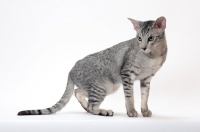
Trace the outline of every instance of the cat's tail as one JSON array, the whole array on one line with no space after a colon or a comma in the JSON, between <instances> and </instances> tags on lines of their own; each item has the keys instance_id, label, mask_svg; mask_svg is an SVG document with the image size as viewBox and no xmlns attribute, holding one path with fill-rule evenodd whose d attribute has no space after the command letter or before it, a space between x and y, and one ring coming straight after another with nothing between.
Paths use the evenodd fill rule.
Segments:
<instances>
[{"instance_id":1,"label":"cat's tail","mask_svg":"<svg viewBox=\"0 0 200 132\"><path fill-rule=\"evenodd\" d=\"M64 93L60 100L54 105L52 107L44 109L33 110L29 110L21 111L17 114L20 116L25 115L46 115L55 113L60 110L67 104L71 97L73 93L74 89L74 84L70 77L68 77L68 81L65 92Z\"/></svg>"}]
</instances>

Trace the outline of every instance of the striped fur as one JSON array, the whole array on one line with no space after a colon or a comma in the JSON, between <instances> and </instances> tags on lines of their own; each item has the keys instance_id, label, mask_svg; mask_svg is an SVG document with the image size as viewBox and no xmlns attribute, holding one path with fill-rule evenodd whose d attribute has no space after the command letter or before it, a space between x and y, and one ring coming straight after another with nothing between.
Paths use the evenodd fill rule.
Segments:
<instances>
[{"instance_id":1,"label":"striped fur","mask_svg":"<svg viewBox=\"0 0 200 132\"><path fill-rule=\"evenodd\" d=\"M148 100L151 79L155 74L162 66L166 59L167 51L167 47L165 35L166 20L163 16L154 21L148 21L142 22L134 20L129 18L133 25L137 33L136 38L120 43L112 47L96 53L89 55L82 59L76 62L75 66L72 69L69 74L68 83L65 92L60 100L53 106L49 108L36 110L32 110L22 111L17 114L20 115L43 115L55 113L60 110L66 105L70 98L72 94L74 89L74 84L78 87L75 91L75 95L77 99L85 110L90 113L96 115L109 116L113 116L114 112L111 110L100 109L99 107L104 100L106 96L115 92L119 88L121 84L123 85L127 114L130 117L137 117L138 114L134 106L133 86L135 80L140 80L141 88L141 111L144 117L149 117L153 114L149 109L147 104Z\"/></svg>"}]
</instances>

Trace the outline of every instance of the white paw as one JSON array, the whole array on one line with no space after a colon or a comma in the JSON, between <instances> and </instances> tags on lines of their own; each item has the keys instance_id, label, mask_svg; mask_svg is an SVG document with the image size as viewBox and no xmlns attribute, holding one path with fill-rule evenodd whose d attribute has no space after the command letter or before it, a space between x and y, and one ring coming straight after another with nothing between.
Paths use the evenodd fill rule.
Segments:
<instances>
[{"instance_id":1,"label":"white paw","mask_svg":"<svg viewBox=\"0 0 200 132\"><path fill-rule=\"evenodd\" d=\"M130 117L137 117L138 115L137 111L133 110L128 112L127 111L127 115Z\"/></svg>"},{"instance_id":2,"label":"white paw","mask_svg":"<svg viewBox=\"0 0 200 132\"><path fill-rule=\"evenodd\" d=\"M143 116L146 117L151 117L152 116L152 112L150 110L146 109L147 110L143 109L141 111Z\"/></svg>"},{"instance_id":3,"label":"white paw","mask_svg":"<svg viewBox=\"0 0 200 132\"><path fill-rule=\"evenodd\" d=\"M101 110L101 113L100 111L99 115L104 116L113 116L114 112L111 110Z\"/></svg>"}]
</instances>

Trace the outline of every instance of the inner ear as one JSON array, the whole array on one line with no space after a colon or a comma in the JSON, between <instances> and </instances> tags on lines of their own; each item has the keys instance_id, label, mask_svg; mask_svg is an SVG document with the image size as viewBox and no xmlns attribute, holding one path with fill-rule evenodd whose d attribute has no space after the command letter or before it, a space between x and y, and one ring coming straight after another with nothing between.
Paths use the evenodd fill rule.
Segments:
<instances>
[{"instance_id":1,"label":"inner ear","mask_svg":"<svg viewBox=\"0 0 200 132\"><path fill-rule=\"evenodd\" d=\"M157 26L157 28L161 28L162 26L162 24L158 23Z\"/></svg>"},{"instance_id":2,"label":"inner ear","mask_svg":"<svg viewBox=\"0 0 200 132\"><path fill-rule=\"evenodd\" d=\"M155 22L153 26L155 28L157 28L163 30L166 28L166 21L165 17L159 17Z\"/></svg>"},{"instance_id":3,"label":"inner ear","mask_svg":"<svg viewBox=\"0 0 200 132\"><path fill-rule=\"evenodd\" d=\"M134 27L135 31L136 30L140 29L139 22L139 21L129 18L128 18L132 23Z\"/></svg>"}]
</instances>

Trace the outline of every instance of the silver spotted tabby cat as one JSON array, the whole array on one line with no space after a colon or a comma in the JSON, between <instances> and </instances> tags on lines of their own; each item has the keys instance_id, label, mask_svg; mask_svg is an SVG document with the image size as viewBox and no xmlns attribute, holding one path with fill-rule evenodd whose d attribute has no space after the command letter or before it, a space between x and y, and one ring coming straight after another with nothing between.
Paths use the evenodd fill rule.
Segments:
<instances>
[{"instance_id":1,"label":"silver spotted tabby cat","mask_svg":"<svg viewBox=\"0 0 200 132\"><path fill-rule=\"evenodd\" d=\"M123 84L127 113L128 117L137 117L138 114L134 107L133 86L135 80L140 80L141 88L141 111L144 117L149 117L153 114L149 109L147 104L148 100L150 86L150 82L152 78L155 74L161 67L166 60L167 50L166 38L165 35L166 21L165 17L160 17L155 21L143 21L145 22L138 21L128 18L132 23L137 33L136 37L132 39L118 44L112 47L96 53L89 55L82 59L76 62L75 66L73 67L68 76L68 81L65 92L60 100L56 104L49 108L37 110L32 110L20 111L17 115L43 115L55 113L63 108L67 104L71 97L73 93L75 84L78 88L75 91L75 95L77 99L85 110L90 113L96 115L109 116L113 116L113 111L111 110L100 109L99 106L103 101L106 96L114 92Z\"/></svg>"}]
</instances>

